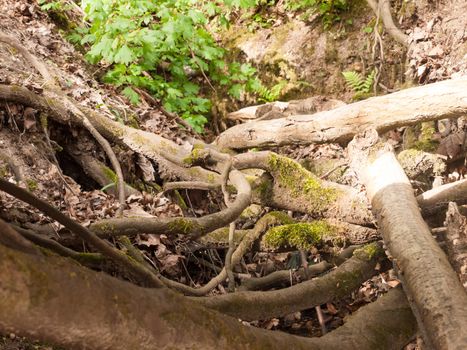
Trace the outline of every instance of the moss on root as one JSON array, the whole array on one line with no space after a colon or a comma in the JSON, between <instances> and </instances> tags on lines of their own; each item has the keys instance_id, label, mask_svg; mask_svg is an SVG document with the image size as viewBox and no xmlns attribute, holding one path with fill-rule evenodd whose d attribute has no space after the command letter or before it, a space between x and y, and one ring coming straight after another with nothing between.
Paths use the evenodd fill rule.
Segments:
<instances>
[{"instance_id":1,"label":"moss on root","mask_svg":"<svg viewBox=\"0 0 467 350\"><path fill-rule=\"evenodd\" d=\"M273 248L278 248L282 246L290 246L302 249L308 249L327 238L336 234L336 228L325 221L318 220L310 223L296 223L279 226L269 229L265 236L265 244Z\"/></svg>"},{"instance_id":2,"label":"moss on root","mask_svg":"<svg viewBox=\"0 0 467 350\"><path fill-rule=\"evenodd\" d=\"M170 232L168 233L177 233L188 234L192 233L198 228L196 224L192 221L188 219L181 218L177 218L168 224Z\"/></svg>"},{"instance_id":3,"label":"moss on root","mask_svg":"<svg viewBox=\"0 0 467 350\"><path fill-rule=\"evenodd\" d=\"M329 206L338 196L338 189L323 186L323 181L309 172L299 164L293 160L273 153L270 154L268 161L268 166L275 179L281 187L287 188L294 197L299 197L304 195L317 210L323 210Z\"/></svg>"},{"instance_id":4,"label":"moss on root","mask_svg":"<svg viewBox=\"0 0 467 350\"><path fill-rule=\"evenodd\" d=\"M375 257L375 256L384 254L384 250L382 249L380 245L375 242L363 246L364 247L360 248L355 250L353 254L355 256L362 260L367 261L369 261Z\"/></svg>"}]
</instances>

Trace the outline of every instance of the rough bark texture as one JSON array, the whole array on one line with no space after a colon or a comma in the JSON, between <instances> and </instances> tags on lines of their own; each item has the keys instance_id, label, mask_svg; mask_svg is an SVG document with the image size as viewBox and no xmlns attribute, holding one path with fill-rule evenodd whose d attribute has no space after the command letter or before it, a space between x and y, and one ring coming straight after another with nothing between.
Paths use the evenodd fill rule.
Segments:
<instances>
[{"instance_id":1,"label":"rough bark texture","mask_svg":"<svg viewBox=\"0 0 467 350\"><path fill-rule=\"evenodd\" d=\"M457 273L461 282L467 291L467 221L466 217L460 214L457 206L454 202L450 202L446 216L446 244L449 260Z\"/></svg>"},{"instance_id":2,"label":"rough bark texture","mask_svg":"<svg viewBox=\"0 0 467 350\"><path fill-rule=\"evenodd\" d=\"M41 257L17 252L0 245L0 330L52 342L71 349L152 349L283 349L287 348L300 349L400 349L415 333L415 323L402 291L396 290L360 311L355 318L355 327L351 319L344 327L320 339L308 339L244 326L234 319L203 308L166 289L144 289L102 274L85 269L63 258Z\"/></svg>"},{"instance_id":3,"label":"rough bark texture","mask_svg":"<svg viewBox=\"0 0 467 350\"><path fill-rule=\"evenodd\" d=\"M377 133L373 131L357 136L349 147L353 161L360 162L356 168L359 173L360 179L365 186L385 242L403 281L406 292L410 299L413 310L418 319L421 330L429 345L437 349L464 349L467 342L467 333L458 331L467 328L467 296L445 255L431 235L430 230L422 218L409 181L392 152L382 150L378 155L377 150L382 145L372 148L378 138Z\"/></svg>"},{"instance_id":4,"label":"rough bark texture","mask_svg":"<svg viewBox=\"0 0 467 350\"><path fill-rule=\"evenodd\" d=\"M459 117L467 112L467 76L457 80L449 80L424 86L407 89L383 96L374 97L332 110L309 115L292 116L274 120L252 122L235 126L227 130L220 135L216 142L220 148L243 149L248 148L278 146L290 144L303 144L333 142L348 142L357 133L370 126L380 132L384 132L402 125L413 125L425 121Z\"/></svg>"}]
</instances>

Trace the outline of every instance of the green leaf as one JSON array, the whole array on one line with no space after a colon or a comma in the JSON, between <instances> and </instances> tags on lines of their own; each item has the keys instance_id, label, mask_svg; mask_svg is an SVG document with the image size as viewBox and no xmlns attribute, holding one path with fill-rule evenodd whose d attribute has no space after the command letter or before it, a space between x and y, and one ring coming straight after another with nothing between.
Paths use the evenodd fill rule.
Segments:
<instances>
[{"instance_id":1,"label":"green leaf","mask_svg":"<svg viewBox=\"0 0 467 350\"><path fill-rule=\"evenodd\" d=\"M122 63L126 65L127 65L132 62L135 58L133 51L126 45L123 45L117 52L114 57L114 62L117 63Z\"/></svg>"},{"instance_id":2,"label":"green leaf","mask_svg":"<svg viewBox=\"0 0 467 350\"><path fill-rule=\"evenodd\" d=\"M129 99L132 104L137 105L140 101L139 95L130 87L126 87L122 92L124 96L125 96Z\"/></svg>"},{"instance_id":3,"label":"green leaf","mask_svg":"<svg viewBox=\"0 0 467 350\"><path fill-rule=\"evenodd\" d=\"M240 98L241 93L243 90L243 86L239 84L234 84L229 88L228 92L230 95L238 99Z\"/></svg>"}]
</instances>

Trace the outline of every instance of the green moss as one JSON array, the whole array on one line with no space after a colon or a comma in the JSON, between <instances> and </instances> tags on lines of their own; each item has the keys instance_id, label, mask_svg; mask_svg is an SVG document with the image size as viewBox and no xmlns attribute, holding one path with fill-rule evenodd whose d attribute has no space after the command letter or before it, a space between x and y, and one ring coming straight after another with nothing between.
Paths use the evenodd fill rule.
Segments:
<instances>
[{"instance_id":1,"label":"green moss","mask_svg":"<svg viewBox=\"0 0 467 350\"><path fill-rule=\"evenodd\" d=\"M280 211L273 211L267 214L267 216L273 217L279 223L283 225L286 225L295 223L295 220L285 213Z\"/></svg>"},{"instance_id":2,"label":"green moss","mask_svg":"<svg viewBox=\"0 0 467 350\"><path fill-rule=\"evenodd\" d=\"M304 195L317 210L323 210L338 197L338 189L323 187L323 182L317 177L306 170L299 164L293 160L273 153L272 152L268 159L268 163L270 170L276 181L278 181L280 186L288 189L293 197L300 197Z\"/></svg>"},{"instance_id":3,"label":"green moss","mask_svg":"<svg viewBox=\"0 0 467 350\"><path fill-rule=\"evenodd\" d=\"M215 183L215 179L216 181L214 174L209 174L208 173L207 178L208 183Z\"/></svg>"},{"instance_id":4,"label":"green moss","mask_svg":"<svg viewBox=\"0 0 467 350\"><path fill-rule=\"evenodd\" d=\"M48 125L48 121L47 116L45 113L41 113L40 116L40 120L41 126L45 129L47 129Z\"/></svg>"},{"instance_id":5,"label":"green moss","mask_svg":"<svg viewBox=\"0 0 467 350\"><path fill-rule=\"evenodd\" d=\"M34 192L32 191L37 190L38 186L37 182L35 180L31 179L27 179L26 182L27 187L30 192Z\"/></svg>"},{"instance_id":6,"label":"green moss","mask_svg":"<svg viewBox=\"0 0 467 350\"><path fill-rule=\"evenodd\" d=\"M360 248L355 250L353 254L357 257L362 260L368 261L379 255L380 255L384 254L384 250L375 242L362 246L364 247Z\"/></svg>"},{"instance_id":7,"label":"green moss","mask_svg":"<svg viewBox=\"0 0 467 350\"><path fill-rule=\"evenodd\" d=\"M0 168L0 177L3 178L9 175L9 171L8 166L5 165Z\"/></svg>"},{"instance_id":8,"label":"green moss","mask_svg":"<svg viewBox=\"0 0 467 350\"><path fill-rule=\"evenodd\" d=\"M178 205L179 205L182 210L187 210L188 208L188 207L185 201L181 195L180 194L178 190L177 189L174 193L176 197Z\"/></svg>"},{"instance_id":9,"label":"green moss","mask_svg":"<svg viewBox=\"0 0 467 350\"><path fill-rule=\"evenodd\" d=\"M107 179L116 184L117 184L118 180L118 178L115 172L110 169L110 168L106 166L102 166L102 170L104 173Z\"/></svg>"},{"instance_id":10,"label":"green moss","mask_svg":"<svg viewBox=\"0 0 467 350\"><path fill-rule=\"evenodd\" d=\"M302 249L308 249L320 242L326 237L335 235L336 228L325 221L318 220L310 223L298 223L279 226L269 229L265 236L265 242L269 247L277 248L286 245Z\"/></svg>"},{"instance_id":11,"label":"green moss","mask_svg":"<svg viewBox=\"0 0 467 350\"><path fill-rule=\"evenodd\" d=\"M92 231L98 232L102 232L104 234L109 235L113 235L113 234L115 231L115 226L112 224L105 222L96 223L92 224Z\"/></svg>"},{"instance_id":12,"label":"green moss","mask_svg":"<svg viewBox=\"0 0 467 350\"><path fill-rule=\"evenodd\" d=\"M170 222L168 226L171 233L180 233L187 234L191 233L197 228L194 222L188 219L181 218L177 218Z\"/></svg>"},{"instance_id":13,"label":"green moss","mask_svg":"<svg viewBox=\"0 0 467 350\"><path fill-rule=\"evenodd\" d=\"M421 124L421 132L417 141L414 143L413 148L424 151L429 152L433 152L438 148L439 142L433 138L436 131L434 122L426 122Z\"/></svg>"},{"instance_id":14,"label":"green moss","mask_svg":"<svg viewBox=\"0 0 467 350\"><path fill-rule=\"evenodd\" d=\"M268 179L263 179L254 189L257 193L262 203L268 203L272 197L272 192L273 186L272 182Z\"/></svg>"},{"instance_id":15,"label":"green moss","mask_svg":"<svg viewBox=\"0 0 467 350\"><path fill-rule=\"evenodd\" d=\"M184 164L191 165L193 165L198 159L202 158L202 157L205 153L202 148L196 148L194 147L189 156L186 157L182 160Z\"/></svg>"},{"instance_id":16,"label":"green moss","mask_svg":"<svg viewBox=\"0 0 467 350\"><path fill-rule=\"evenodd\" d=\"M78 254L75 258L77 261L85 265L91 265L96 266L103 263L104 261L103 256L100 254L92 253L88 253L80 252L82 253L78 253Z\"/></svg>"}]
</instances>

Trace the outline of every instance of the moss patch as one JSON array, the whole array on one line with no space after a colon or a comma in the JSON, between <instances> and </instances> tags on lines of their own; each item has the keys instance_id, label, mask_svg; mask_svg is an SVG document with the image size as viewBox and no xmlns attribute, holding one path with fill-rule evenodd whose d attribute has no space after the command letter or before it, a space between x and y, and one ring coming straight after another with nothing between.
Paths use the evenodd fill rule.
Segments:
<instances>
[{"instance_id":1,"label":"moss patch","mask_svg":"<svg viewBox=\"0 0 467 350\"><path fill-rule=\"evenodd\" d=\"M304 195L314 208L318 211L323 210L329 206L337 197L338 193L338 189L324 187L323 183L320 179L309 172L294 160L271 153L268 160L268 163L270 171L280 186L288 189L293 197L300 197Z\"/></svg>"},{"instance_id":2,"label":"moss patch","mask_svg":"<svg viewBox=\"0 0 467 350\"><path fill-rule=\"evenodd\" d=\"M36 181L33 179L27 179L26 182L27 187L30 192L34 192L32 191L37 190L38 186L37 181Z\"/></svg>"},{"instance_id":3,"label":"moss patch","mask_svg":"<svg viewBox=\"0 0 467 350\"><path fill-rule=\"evenodd\" d=\"M321 220L308 223L298 223L279 226L269 229L265 236L265 244L273 248L277 248L283 246L290 246L302 249L308 249L320 242L326 237L332 236L336 233L336 228L325 221L319 221Z\"/></svg>"},{"instance_id":4,"label":"moss patch","mask_svg":"<svg viewBox=\"0 0 467 350\"><path fill-rule=\"evenodd\" d=\"M361 248L355 250L353 254L360 259L366 261L368 261L372 259L377 256L384 254L384 250L375 242L366 245Z\"/></svg>"},{"instance_id":5,"label":"moss patch","mask_svg":"<svg viewBox=\"0 0 467 350\"><path fill-rule=\"evenodd\" d=\"M181 233L186 234L193 233L197 227L194 222L188 219L180 218L178 218L169 223L168 227L171 232L169 233Z\"/></svg>"}]
</instances>

